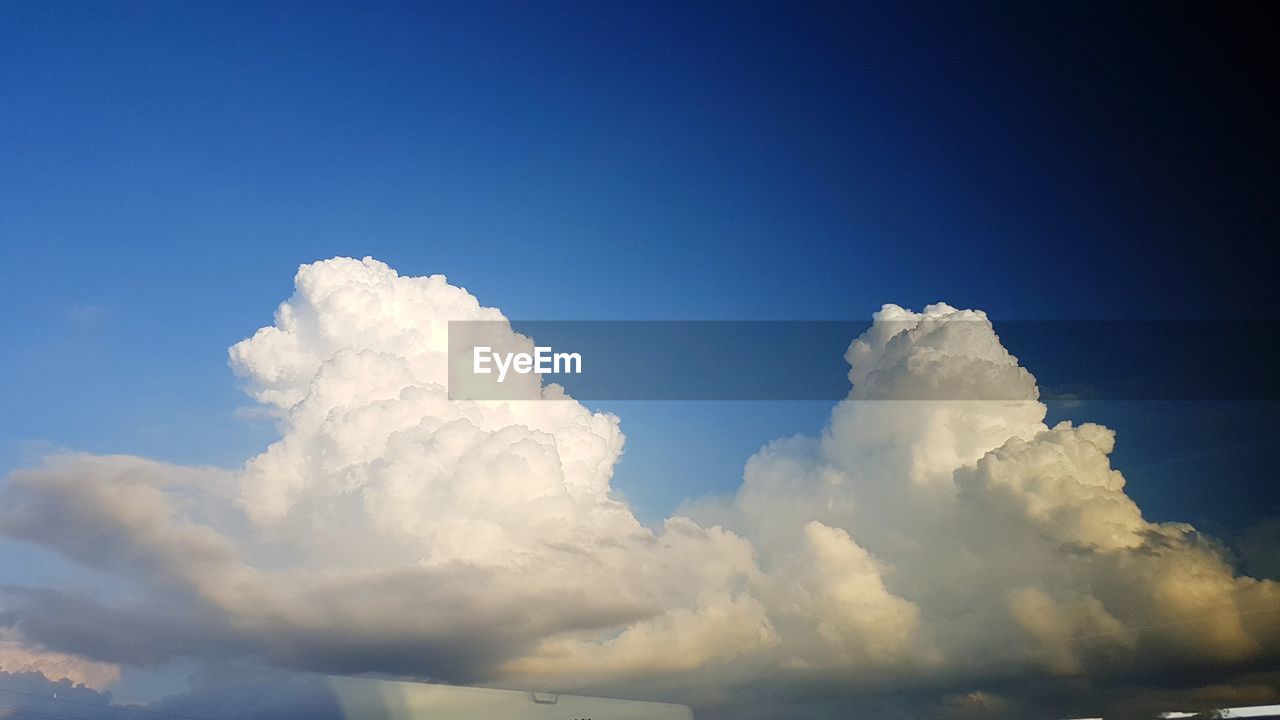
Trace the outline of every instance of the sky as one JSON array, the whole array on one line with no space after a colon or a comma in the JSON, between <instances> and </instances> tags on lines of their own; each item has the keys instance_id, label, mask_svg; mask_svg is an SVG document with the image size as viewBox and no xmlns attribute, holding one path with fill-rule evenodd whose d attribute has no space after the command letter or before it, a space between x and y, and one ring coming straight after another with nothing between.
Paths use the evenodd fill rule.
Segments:
<instances>
[{"instance_id":1,"label":"sky","mask_svg":"<svg viewBox=\"0 0 1280 720\"><path fill-rule=\"evenodd\" d=\"M1272 296L1267 246L1276 235L1276 78L1262 71L1275 51L1276 15L1265 7L1201 8L915 4L894 8L808 4L653 3L635 7L556 3L195 4L10 2L0 6L0 354L0 472L42 466L49 453L125 454L236 473L286 433L253 397L255 376L232 373L227 349L273 323L276 306L293 296L299 266L337 256L380 259L402 277L438 275L511 319L867 320L887 302L917 311L939 301L1001 320L1197 320L1267 316ZM1276 535L1271 402L1049 404L1047 420L1099 421L1119 433L1111 459L1147 521L1189 521L1229 543L1235 568L1260 576L1277 568L1255 549ZM833 402L598 403L586 407L619 415L627 443L609 486L641 524L659 532L671 514L736 493L748 459L773 439L830 432ZM129 597L148 582L8 533L5 585L86 587L105 597ZM126 661L122 693L150 701L193 661L177 656L170 671ZM770 548L737 507L739 532Z\"/></svg>"},{"instance_id":2,"label":"sky","mask_svg":"<svg viewBox=\"0 0 1280 720\"><path fill-rule=\"evenodd\" d=\"M419 4L169 7L155 3L8 3L3 29L0 200L7 344L0 351L1 389L17 411L0 420L9 467L54 446L143 453L180 461L237 463L271 433L232 417L244 398L225 371L224 349L269 318L299 264L337 255L378 257L409 274L442 273L517 319L864 319L886 301L917 308L941 300L1006 319L1202 319L1249 312L1270 298L1264 263L1249 262L1277 230L1266 191L1275 184L1271 78L1258 71L1269 24L1262 9L1211 17L1206 10L969 8L920 5L905 9L654 4L646 8ZM779 410L795 431L818 429L825 407ZM721 457L734 462L777 431L766 427Z\"/></svg>"}]
</instances>

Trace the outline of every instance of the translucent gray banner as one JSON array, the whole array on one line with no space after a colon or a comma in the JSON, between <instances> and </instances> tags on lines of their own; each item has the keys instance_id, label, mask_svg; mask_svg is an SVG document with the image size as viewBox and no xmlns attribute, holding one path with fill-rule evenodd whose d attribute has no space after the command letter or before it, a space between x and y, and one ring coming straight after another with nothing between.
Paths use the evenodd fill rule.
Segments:
<instances>
[{"instance_id":1,"label":"translucent gray banner","mask_svg":"<svg viewBox=\"0 0 1280 720\"><path fill-rule=\"evenodd\" d=\"M850 395L850 367L846 355L853 341L871 328L870 321L515 321L449 323L449 394L457 400L545 399L560 396L542 388L553 383L580 400L837 400ZM902 351L918 354L910 360L871 369L855 397L873 400L1029 400L1037 391L1006 377L1020 365L1032 374L1041 400L1280 400L1280 376L1276 371L1280 336L1276 323L1196 321L1178 322L1015 321L998 322L948 320L945 325L946 342L899 343ZM1011 366L977 352L970 358L956 352L956 347L988 347L993 329L999 343L1018 360ZM897 332L915 327L915 323L881 323L875 333L889 338L886 352L894 351ZM941 361L938 355L947 355L949 377L914 370L924 363Z\"/></svg>"}]
</instances>

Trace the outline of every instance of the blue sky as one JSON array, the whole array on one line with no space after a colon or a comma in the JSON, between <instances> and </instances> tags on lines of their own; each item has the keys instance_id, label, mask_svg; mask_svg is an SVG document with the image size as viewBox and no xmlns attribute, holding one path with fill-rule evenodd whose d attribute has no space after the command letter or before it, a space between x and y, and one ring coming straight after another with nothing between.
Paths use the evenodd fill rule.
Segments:
<instances>
[{"instance_id":1,"label":"blue sky","mask_svg":"<svg viewBox=\"0 0 1280 720\"><path fill-rule=\"evenodd\" d=\"M269 321L298 264L337 254L380 257L407 274L443 273L515 318L862 319L885 301L915 306L941 299L1007 319L1211 316L1223 296L1207 273L1216 252L1169 203L1178 185L1123 157L1158 151L1193 172L1208 135L1182 117L1179 135L1123 134L1124 124L1158 121L1158 104L1187 105L1184 89L1152 83L1135 98L1124 66L1092 67L1109 59L1142 63L1141 48L1100 51L1080 45L1069 24L1055 47L1031 48L1026 29L1056 19L1008 12L1002 22L979 25L960 10L856 11L655 7L606 10L586 5L471 8L404 4L285 6L267 13L251 4L12 3L0 33L0 79L6 98L0 120L0 226L6 342L0 357L1 389L16 409L0 426L12 463L18 440L219 463L241 459L264 435L229 418L241 397L225 367L224 348ZM1086 90L1102 100L1129 98L1103 115L1084 102ZM1072 76L1053 63L1055 49L1076 62Z\"/></svg>"},{"instance_id":2,"label":"blue sky","mask_svg":"<svg viewBox=\"0 0 1280 720\"><path fill-rule=\"evenodd\" d=\"M227 366L226 348L270 322L299 264L338 255L378 257L406 275L441 273L515 319L864 319L886 301L916 308L940 300L1005 319L1187 319L1253 311L1271 292L1252 243L1275 236L1275 214L1264 210L1276 169L1249 99L1267 87L1246 72L1254 47L1202 64L1186 28L1130 8L1100 19L1059 10L914 4L894 11L867 6L699 4L347 4L7 2L0 6L0 357L0 472L63 448L235 467L276 437L270 425L237 412L249 403ZM1148 403L1052 408L1053 416L1104 421L1121 432L1115 459L1141 506L1157 519L1190 519L1223 533L1278 509L1262 461L1276 448L1270 406L1247 403ZM820 431L829 403L597 403L620 414L629 440L615 485L647 522L660 520L686 497L733 491L746 458L770 438ZM109 580L72 571L43 551L23 550L18 579L39 584L62 576L110 590ZM135 678L122 692L144 694L151 680Z\"/></svg>"},{"instance_id":3,"label":"blue sky","mask_svg":"<svg viewBox=\"0 0 1280 720\"><path fill-rule=\"evenodd\" d=\"M225 363L225 348L269 321L298 264L334 255L377 256L407 274L442 273L515 318L863 319L886 301L915 307L940 299L1008 319L1211 318L1227 299L1245 303L1261 292L1244 280L1215 275L1224 252L1202 223L1248 196L1223 201L1211 186L1189 206L1181 196L1206 171L1235 167L1215 118L1174 110L1194 107L1187 88L1150 74L1150 52L1179 46L1177 27L1148 34L1145 47L1106 45L1136 19L1118 14L1102 29L1072 17L1008 9L997 17L932 6L894 14L869 8L650 7L345 4L285 5L266 12L254 4L9 3L0 26L0 238L0 298L6 307L0 388L12 409L0 421L6 467L58 447L234 465L271 439L271 428L233 416L246 403ZM731 489L744 456L770 437L819 429L826 406L798 403L759 406L629 407L625 419L632 449L619 484L659 517L687 488ZM689 427L725 427L692 474L676 446ZM1259 219L1221 212L1218 231L1265 232ZM1246 114L1237 116L1237 143L1250 140ZM1057 22L1052 40L1033 32ZM701 423L710 412L730 422Z\"/></svg>"}]
</instances>

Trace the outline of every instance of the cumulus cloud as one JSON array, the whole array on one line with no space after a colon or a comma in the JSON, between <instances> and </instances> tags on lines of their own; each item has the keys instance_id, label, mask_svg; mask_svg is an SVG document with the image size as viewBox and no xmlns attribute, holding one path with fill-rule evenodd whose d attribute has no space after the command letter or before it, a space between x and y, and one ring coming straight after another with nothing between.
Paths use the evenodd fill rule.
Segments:
<instances>
[{"instance_id":1,"label":"cumulus cloud","mask_svg":"<svg viewBox=\"0 0 1280 720\"><path fill-rule=\"evenodd\" d=\"M929 687L954 716L1004 712L1011 702L983 685L1016 677L1047 677L1093 684L1125 681L1154 667L1256 670L1278 658L1276 584L1235 575L1220 546L1185 524L1148 522L1125 492L1123 475L1109 463L1115 434L1094 424L1047 426L1034 377L1004 348L983 313L937 304L917 312L886 305L848 351L852 388L819 437L779 440L750 457L737 495L693 502L656 529L646 528L612 492L609 479L625 444L618 417L591 411L553 386L526 388L543 402L451 401L448 396L447 322L504 318L440 276L405 278L381 262L340 258L303 266L272 324L230 349L232 368L279 425L280 439L236 471L174 466L140 458L64 455L10 476L3 491L0 530L130 580L136 596L116 603L28 589L11 591L0 618L51 651L83 653L98 662L154 662L171 656L252 656L286 667L578 690L640 688L713 706L745 688L792 687L803 695ZM502 343L528 343L509 330ZM125 638L105 628L135 628Z\"/></svg>"},{"instance_id":2,"label":"cumulus cloud","mask_svg":"<svg viewBox=\"0 0 1280 720\"><path fill-rule=\"evenodd\" d=\"M102 690L114 683L120 678L120 669L117 665L93 661L83 657L66 653L45 651L32 647L24 641L20 634L11 628L0 630L0 673L9 675L38 674L49 680L67 682L74 686L81 686Z\"/></svg>"}]
</instances>

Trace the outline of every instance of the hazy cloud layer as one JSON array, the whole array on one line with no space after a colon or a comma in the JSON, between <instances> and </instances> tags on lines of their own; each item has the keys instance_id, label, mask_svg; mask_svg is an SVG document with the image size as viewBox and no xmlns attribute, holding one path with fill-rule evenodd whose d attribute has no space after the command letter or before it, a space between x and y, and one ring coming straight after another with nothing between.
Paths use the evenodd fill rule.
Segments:
<instances>
[{"instance_id":1,"label":"hazy cloud layer","mask_svg":"<svg viewBox=\"0 0 1280 720\"><path fill-rule=\"evenodd\" d=\"M333 259L300 268L293 297L279 307L274 324L231 348L231 363L253 396L277 418L281 439L237 471L181 467L135 457L62 455L9 476L0 501L0 530L132 581L135 597L113 602L14 588L0 597L0 621L21 631L26 653L73 653L91 663L155 663L171 657L256 657L285 667L336 672L383 672L455 681L656 694L713 706L731 696L833 702L852 694L928 690L933 712L961 717L1005 713L1044 678L1102 699L1120 686L1139 696L1150 673L1197 673L1242 701L1266 701L1280 647L1280 591L1274 583L1235 575L1218 544L1184 524L1148 522L1124 491L1124 478L1109 462L1115 435L1097 424L1046 426L1034 378L1003 348L983 314L935 304L918 313L887 305L847 352L853 391L834 410L822 437L779 440L750 457L737 495L693 502L655 531L640 524L608 484L624 444L617 417L591 412L572 399L537 402L452 402L446 397L448 320L502 320L502 314L439 277L403 277L376 260ZM885 400L926 386L930 401ZM1023 398L1006 401L938 400L973 396ZM559 388L529 386L528 391L562 398Z\"/></svg>"}]
</instances>

